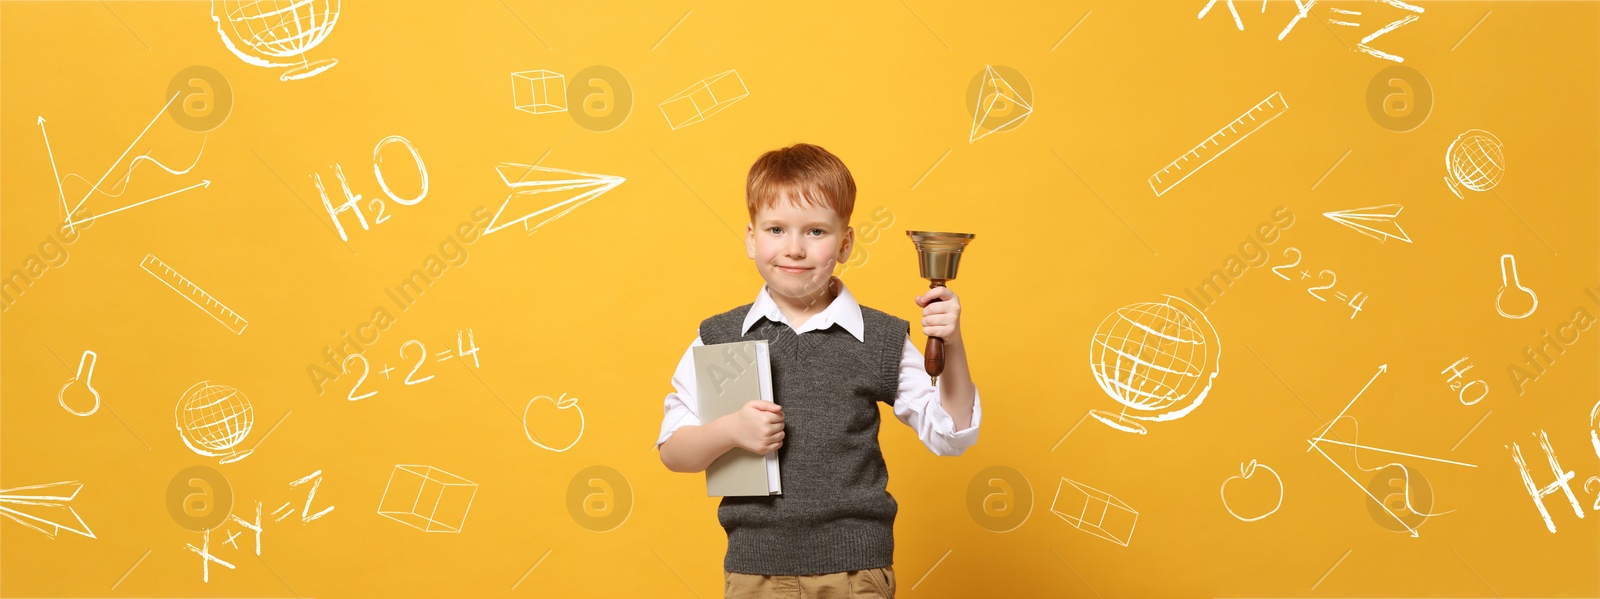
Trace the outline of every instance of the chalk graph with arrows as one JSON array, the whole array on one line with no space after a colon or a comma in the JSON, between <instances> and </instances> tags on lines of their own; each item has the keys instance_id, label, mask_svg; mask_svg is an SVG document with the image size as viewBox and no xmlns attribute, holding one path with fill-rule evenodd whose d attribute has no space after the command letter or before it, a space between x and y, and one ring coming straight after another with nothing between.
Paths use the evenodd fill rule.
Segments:
<instances>
[{"instance_id":1,"label":"chalk graph with arrows","mask_svg":"<svg viewBox=\"0 0 1600 599\"><path fill-rule=\"evenodd\" d=\"M95 182L90 184L87 178L75 173L62 175L51 146L45 117L41 115L37 120L52 169L65 222L68 227L74 227L119 212L198 189L208 188L211 182L205 179L175 190L107 209L91 205L86 216L79 214L96 194L105 198L118 199L127 193L135 172L141 164L148 163L173 176L187 176L197 165L204 152L207 135L203 135L199 148L190 164L177 168L170 166L151 156L148 150L123 162L152 128L182 95L175 92L156 114ZM69 205L64 183L74 178L90 187L75 203ZM106 180L124 163L126 169L120 178L107 185Z\"/></svg>"},{"instance_id":2,"label":"chalk graph with arrows","mask_svg":"<svg viewBox=\"0 0 1600 599\"><path fill-rule=\"evenodd\" d=\"M1359 426L1354 416L1346 416L1350 409L1365 391L1382 375L1387 371L1387 364L1383 364L1335 418L1324 424L1308 442L1310 446L1307 451L1315 450L1325 458L1370 499L1378 504L1382 510L1401 524L1411 537L1419 536L1418 528L1422 524L1409 522L1350 474L1348 470L1321 448L1322 444L1350 447L1355 468L1363 472L1372 472L1393 466L1400 468L1404 486L1403 492L1406 510L1410 513L1424 518L1443 514L1449 512L1431 513L1420 511L1412 504L1410 474L1405 465L1398 462L1391 462L1373 469L1361 468L1357 451L1364 450L1472 468L1476 465L1359 444ZM1352 425L1356 425L1356 431L1352 443L1328 438L1333 428L1341 419L1349 418Z\"/></svg>"}]
</instances>

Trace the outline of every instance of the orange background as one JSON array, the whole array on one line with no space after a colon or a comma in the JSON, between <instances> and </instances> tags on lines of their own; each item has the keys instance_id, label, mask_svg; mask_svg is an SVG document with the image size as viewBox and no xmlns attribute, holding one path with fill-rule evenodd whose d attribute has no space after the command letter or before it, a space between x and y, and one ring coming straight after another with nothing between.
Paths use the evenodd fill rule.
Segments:
<instances>
[{"instance_id":1,"label":"orange background","mask_svg":"<svg viewBox=\"0 0 1600 599\"><path fill-rule=\"evenodd\" d=\"M907 228L976 233L957 282L972 369L986 408L981 442L958 458L935 457L886 411L882 439L900 509L895 566L904 596L1568 596L1600 594L1600 553L1589 414L1597 398L1597 328L1588 328L1520 395L1505 369L1580 309L1594 315L1600 122L1600 10L1594 2L1424 2L1420 19L1373 42L1425 76L1435 96L1429 118L1404 134L1381 128L1365 107L1369 81L1393 63L1350 49L1399 10L1374 2L1323 2L1281 42L1293 2L1238 2L1242 32L1221 3L1197 20L1203 1L1028 3L595 4L347 2L333 33L307 56L339 59L331 70L297 82L240 61L223 46L204 2L0 3L0 270L22 270L63 217L38 120L42 115L59 172L96 178L159 110L178 71L203 64L225 75L235 100L188 176L140 166L124 198L150 197L205 179L212 185L98 219L3 312L0 488L73 480L85 485L72 505L97 535L50 538L11 522L0 523L0 596L718 596L725 539L701 476L668 473L652 447L673 368L702 318L752 300L762 284L743 252L743 174L759 152L804 140L826 146L850 164L860 188L854 223L892 213L893 221L844 278L862 303L914 320L921 289ZM1088 409L1119 410L1084 367L1084 350L1101 319L1121 306L1199 287L1282 205L1295 219L1270 248L1273 267L1298 247L1306 269L1336 271L1339 291L1368 294L1362 312L1306 295L1310 282L1250 267L1206 313L1221 337L1221 372L1204 406L1138 437L1083 419ZM386 296L482 205L493 212L508 194L493 166L542 160L541 165L625 177L627 182L528 236L518 226L481 237L403 314ZM1383 365L1389 366L1354 406L1363 443L1471 463L1477 468L1410 462L1430 482L1437 512L1415 538L1383 528L1360 490L1305 444ZM237 569L211 568L209 583L165 501L169 481L190 465L214 467L231 482L235 512L304 498L287 483L321 469L315 505L336 510L311 523L267 521L262 554L211 543ZM424 157L431 190L417 206L388 205L390 220L339 241L310 177L342 167L355 194L382 197L370 166L373 145L392 134L406 137ZM611 132L587 131L568 114L526 114L510 105L508 73L541 68L571 76L594 64L623 73L635 95L629 118ZM172 411L185 389L204 379L241 390L256 410L253 456L225 466L185 448ZM394 464L428 464L479 484L462 534L423 533L375 513ZM1005 65L1027 79L1034 111L1022 125L969 142L968 84L987 65ZM1290 109L1160 198L1146 178L1275 91ZM1127 548L1075 529L1048 509L1062 477L1107 491L1140 512ZM352 403L348 375L319 395L305 372L382 305L396 316L367 351L377 395ZM1479 127L1504 142L1506 176L1492 192L1449 193L1441 158L1455 136ZM575 475L595 465L619 472L633 498L619 527L596 533L567 505ZM703 122L672 130L656 105L703 78L736 68L750 95ZM1252 458L1283 476L1283 507L1260 522L1240 522L1224 510L1218 488ZM521 416L532 397L579 397L585 432L570 451L555 453L530 444ZM1559 532L1546 531L1507 448L1518 442L1539 486L1552 480L1534 433L1546 430L1587 516L1580 521L1559 495L1545 500ZM1032 492L1021 527L993 533L967 499L1003 488L974 476L993 465L1012 469ZM250 321L236 336L138 268L146 253L161 258ZM1413 243L1378 243L1320 215L1392 202ZM375 378L381 363L409 370L417 342L439 352L471 328L482 365L428 360L413 387ZM59 409L55 396L86 349L99 354L94 380L106 409L82 419ZM1495 314L1499 256L1510 252L1541 305L1524 321ZM134 150L180 165L193 158L201 137L163 116ZM1482 402L1464 407L1439 371L1465 356L1491 391ZM417 189L401 151L384 163L392 189ZM1365 11L1363 29L1329 26L1330 8ZM105 212L120 200L98 197L87 206ZM572 421L542 423L571 436Z\"/></svg>"}]
</instances>

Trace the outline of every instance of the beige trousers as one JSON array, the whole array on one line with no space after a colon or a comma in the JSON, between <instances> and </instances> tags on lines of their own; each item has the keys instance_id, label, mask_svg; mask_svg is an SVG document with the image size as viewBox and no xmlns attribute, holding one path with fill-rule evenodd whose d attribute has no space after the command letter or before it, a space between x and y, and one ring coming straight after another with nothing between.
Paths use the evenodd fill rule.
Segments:
<instances>
[{"instance_id":1,"label":"beige trousers","mask_svg":"<svg viewBox=\"0 0 1600 599\"><path fill-rule=\"evenodd\" d=\"M817 575L779 576L725 572L725 599L765 599L772 598L795 599L893 599L895 595L895 576L892 565L887 567Z\"/></svg>"}]
</instances>

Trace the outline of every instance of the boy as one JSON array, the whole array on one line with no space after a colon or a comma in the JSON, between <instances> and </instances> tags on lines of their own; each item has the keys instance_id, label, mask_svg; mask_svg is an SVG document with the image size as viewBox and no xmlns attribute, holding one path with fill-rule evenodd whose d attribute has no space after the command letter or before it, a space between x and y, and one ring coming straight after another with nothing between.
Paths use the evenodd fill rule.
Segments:
<instances>
[{"instance_id":1,"label":"boy","mask_svg":"<svg viewBox=\"0 0 1600 599\"><path fill-rule=\"evenodd\" d=\"M925 371L923 357L910 340L908 321L859 304L832 271L850 257L855 233L848 225L857 189L849 171L837 157L815 145L800 144L765 153L752 166L747 177L747 253L766 282L754 302L706 319L676 368L657 445L664 465L676 472L702 472L715 458L736 447L760 454L778 451L784 493L777 496L723 497L717 515L729 538L725 564L725 597L894 597L893 524L899 505L886 490L888 475L877 438L880 401L891 405L897 418L914 429L925 445L937 455L957 456L976 442L981 411L959 328L960 305L953 291L940 286L917 297L923 334L943 338L947 365L936 388ZM769 340L775 402L751 401L736 412L703 424L698 417L692 347L754 339Z\"/></svg>"}]
</instances>

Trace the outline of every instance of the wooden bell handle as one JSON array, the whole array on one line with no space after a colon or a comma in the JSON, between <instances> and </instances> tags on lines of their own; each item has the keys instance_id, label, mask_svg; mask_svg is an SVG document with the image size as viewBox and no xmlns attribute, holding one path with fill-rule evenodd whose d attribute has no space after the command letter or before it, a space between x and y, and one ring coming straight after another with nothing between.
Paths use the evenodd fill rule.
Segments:
<instances>
[{"instance_id":1,"label":"wooden bell handle","mask_svg":"<svg viewBox=\"0 0 1600 599\"><path fill-rule=\"evenodd\" d=\"M937 380L945 368L944 344L942 338L931 336L927 340L924 353L925 357L925 370L930 376L932 384L937 385ZM944 286L944 280L934 279L930 285L930 289ZM934 302L942 301L942 299L934 299L929 305Z\"/></svg>"}]
</instances>

